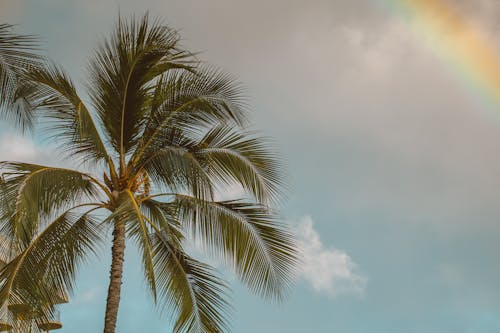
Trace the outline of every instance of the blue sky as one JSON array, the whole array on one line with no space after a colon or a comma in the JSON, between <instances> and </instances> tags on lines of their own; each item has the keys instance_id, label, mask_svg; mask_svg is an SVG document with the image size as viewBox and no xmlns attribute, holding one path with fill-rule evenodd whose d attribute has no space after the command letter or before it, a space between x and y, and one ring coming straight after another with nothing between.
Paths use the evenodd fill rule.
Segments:
<instances>
[{"instance_id":1,"label":"blue sky","mask_svg":"<svg viewBox=\"0 0 500 333\"><path fill-rule=\"evenodd\" d=\"M150 11L181 31L185 46L194 51L202 51L201 58L232 73L243 82L250 97L255 127L274 138L286 161L291 189L282 213L297 232L306 262L289 299L283 305L269 304L249 293L227 272L234 289L233 331L239 333L263 332L428 333L483 333L500 331L500 265L498 261L500 228L500 119L498 110L482 102L454 71L378 1L349 0L199 1L144 0L140 1L0 0L0 20L19 24L17 31L41 35L49 56L66 67L77 80L84 80L86 61L97 41L111 30L119 9L123 15ZM104 251L102 257L92 259L81 269L72 302L62 307L63 332L93 332L102 329L109 257ZM150 303L134 249L129 247L126 259L126 276L117 332L170 332L168 315L160 316ZM447 0L489 38L498 52L500 43L497 35L500 6L495 0ZM4 123L0 141L0 159L24 159L51 163L59 158L49 146L11 132Z\"/></svg>"}]
</instances>

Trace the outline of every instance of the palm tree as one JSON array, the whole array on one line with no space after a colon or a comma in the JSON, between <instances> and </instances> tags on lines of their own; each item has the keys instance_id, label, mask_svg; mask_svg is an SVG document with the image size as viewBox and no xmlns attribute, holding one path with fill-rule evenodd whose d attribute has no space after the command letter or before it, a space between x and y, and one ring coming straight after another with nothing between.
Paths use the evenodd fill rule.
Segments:
<instances>
[{"instance_id":1,"label":"palm tree","mask_svg":"<svg viewBox=\"0 0 500 333\"><path fill-rule=\"evenodd\" d=\"M283 188L279 162L265 140L249 130L240 86L227 74L197 62L190 53L180 48L178 33L157 21L152 22L147 15L141 19L119 20L112 36L101 44L90 63L90 79L87 84L89 105L81 99L68 75L58 66L50 64L31 70L22 90L27 113L40 121L48 134L54 138L69 159L81 161L76 169L15 162L3 162L0 205L0 232L14 240L16 257L0 271L0 300L26 304L53 304L54 290L72 290L76 270L89 254L98 253L112 229L111 265L104 326L104 333L115 332L121 292L125 245L132 241L140 252L145 277L155 303L175 314L174 332L223 332L228 330L227 286L214 269L185 252L185 238L199 243L207 253L223 260L252 291L270 300L281 300L289 286L297 260L293 238L272 207L278 202ZM237 183L245 194L230 200L217 200L217 192Z\"/></svg>"},{"instance_id":2,"label":"palm tree","mask_svg":"<svg viewBox=\"0 0 500 333\"><path fill-rule=\"evenodd\" d=\"M0 23L0 109L4 116L13 116L23 128L32 126L30 116L24 112L21 106L24 101L19 96L24 93L20 89L20 84L25 78L26 73L32 68L40 65L40 56L34 52L37 50L37 40L34 36L21 35L13 33L13 25Z\"/></svg>"}]
</instances>

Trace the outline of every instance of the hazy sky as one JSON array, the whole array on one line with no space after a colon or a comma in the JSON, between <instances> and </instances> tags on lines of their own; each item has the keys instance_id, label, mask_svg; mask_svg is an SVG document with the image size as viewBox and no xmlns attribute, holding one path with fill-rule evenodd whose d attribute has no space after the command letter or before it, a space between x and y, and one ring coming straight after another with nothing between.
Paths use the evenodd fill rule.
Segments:
<instances>
[{"instance_id":1,"label":"hazy sky","mask_svg":"<svg viewBox=\"0 0 500 333\"><path fill-rule=\"evenodd\" d=\"M245 1L223 0L144 0L140 1L0 0L0 21L19 24L18 31L40 35L49 56L62 64L78 80L84 80L86 61L97 41L110 32L119 12L142 14L147 10L181 31L186 48L202 52L199 57L226 70L242 80L250 97L255 127L274 138L287 162L291 189L283 213L297 232L306 262L290 298L282 305L271 305L252 295L233 280L235 312L232 319L234 333L312 332L375 333L483 333L500 331L500 157L500 106L487 104L456 70L391 10L388 0L263 0ZM72 302L62 307L63 333L97 332L102 328L109 256L91 260L80 272ZM169 332L168 316L161 318L150 304L135 254L129 250L126 260L126 276L118 332ZM499 25L500 3L494 0L447 0L449 4L489 40L496 53L500 50ZM0 138L0 159L17 159L47 162L59 159L49 146L7 130L6 124Z\"/></svg>"}]
</instances>

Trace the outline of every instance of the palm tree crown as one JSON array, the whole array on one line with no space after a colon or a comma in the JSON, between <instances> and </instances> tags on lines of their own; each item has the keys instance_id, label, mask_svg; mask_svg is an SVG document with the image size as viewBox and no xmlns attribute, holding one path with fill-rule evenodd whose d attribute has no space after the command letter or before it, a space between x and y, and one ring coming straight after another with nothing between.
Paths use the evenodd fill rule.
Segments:
<instances>
[{"instance_id":1,"label":"palm tree crown","mask_svg":"<svg viewBox=\"0 0 500 333\"><path fill-rule=\"evenodd\" d=\"M201 243L208 253L222 259L252 291L270 299L280 300L292 279L296 256L293 238L271 208L278 200L283 188L279 163L266 141L248 130L240 86L229 76L218 70L202 65L188 52L180 48L178 33L157 21L150 21L147 15L141 19L119 20L113 35L99 46L90 63L90 79L87 85L89 105L81 99L68 75L59 67L50 63L30 70L21 90L26 121L38 120L70 159L82 161L92 171L3 161L0 206L0 232L11 239L16 254L11 262L0 271L0 300L12 303L52 304L53 292L71 290L77 268L90 253L99 253L108 232L112 230L112 261L104 328L106 333L115 331L121 287L125 245L130 241L136 245L141 255L145 277L155 302L175 313L174 332L223 332L228 330L228 317L227 286L213 268L187 254L183 247L185 237ZM217 200L217 189L238 184L246 194L231 200Z\"/></svg>"}]
</instances>

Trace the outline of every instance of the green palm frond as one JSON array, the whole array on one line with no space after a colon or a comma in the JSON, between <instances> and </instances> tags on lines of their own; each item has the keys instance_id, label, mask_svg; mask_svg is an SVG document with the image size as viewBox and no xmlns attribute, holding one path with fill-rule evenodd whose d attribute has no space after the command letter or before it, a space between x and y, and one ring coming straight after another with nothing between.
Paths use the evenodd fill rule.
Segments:
<instances>
[{"instance_id":1,"label":"green palm frond","mask_svg":"<svg viewBox=\"0 0 500 333\"><path fill-rule=\"evenodd\" d=\"M145 104L150 101L149 92L154 80L163 73L173 68L186 67L186 61L190 59L190 54L178 48L178 43L180 38L176 31L171 29L157 21L150 23L147 14L140 20L132 19L128 22L120 19L116 29L111 38L103 43L96 53L90 67L91 81L89 88L91 98L106 133L113 148L123 156L127 154L140 137L141 129L146 121L145 114Z\"/></svg>"},{"instance_id":2,"label":"green palm frond","mask_svg":"<svg viewBox=\"0 0 500 333\"><path fill-rule=\"evenodd\" d=\"M226 300L227 287L217 275L213 268L190 257L180 248L176 246L161 232L155 232L153 236L154 246L154 259L158 290L165 306L175 314L176 321L174 327L173 333L220 333L228 330L227 318L229 306Z\"/></svg>"},{"instance_id":3,"label":"green palm frond","mask_svg":"<svg viewBox=\"0 0 500 333\"><path fill-rule=\"evenodd\" d=\"M205 170L193 154L182 146L168 146L159 149L147 159L138 166L141 169L145 170L150 178L159 188L168 189L178 192L182 192L186 191L200 198L209 199L213 197L213 185L210 178Z\"/></svg>"},{"instance_id":4,"label":"green palm frond","mask_svg":"<svg viewBox=\"0 0 500 333\"><path fill-rule=\"evenodd\" d=\"M199 161L220 184L229 185L233 182L237 182L260 202L267 203L277 201L283 191L284 185L280 171L282 167L275 154L269 148L269 143L263 139L251 134L236 130L232 127L223 124L212 128L197 144L194 150L194 154Z\"/></svg>"},{"instance_id":5,"label":"green palm frond","mask_svg":"<svg viewBox=\"0 0 500 333\"><path fill-rule=\"evenodd\" d=\"M19 114L13 105L16 100L16 96L19 92L19 86L23 81L27 71L39 65L40 61L40 56L36 54L38 44L36 37L16 34L13 31L13 25L1 23L0 26L0 109L5 116L10 117L23 128L32 126L31 117L23 114Z\"/></svg>"},{"instance_id":6,"label":"green palm frond","mask_svg":"<svg viewBox=\"0 0 500 333\"><path fill-rule=\"evenodd\" d=\"M294 268L298 260L293 237L279 220L267 207L257 204L234 201L211 202L184 195L178 195L174 203L179 210L180 218L193 237L201 242L210 252L226 261L229 266L233 268L241 280L253 291L267 298L281 300L293 279Z\"/></svg>"},{"instance_id":7,"label":"green palm frond","mask_svg":"<svg viewBox=\"0 0 500 333\"><path fill-rule=\"evenodd\" d=\"M160 147L167 145L172 145L172 136L176 137L177 131L186 134L190 131L202 130L208 124L224 122L230 122L243 126L246 122L245 105L241 87L232 77L221 71L210 67L197 67L194 72L190 71L175 70L165 73L160 79L153 94L149 109L148 120L145 126L142 137L138 144L132 160L136 161L153 153Z\"/></svg>"},{"instance_id":8,"label":"green palm frond","mask_svg":"<svg viewBox=\"0 0 500 333\"><path fill-rule=\"evenodd\" d=\"M61 209L80 202L85 198L95 200L98 196L98 185L90 175L73 170L25 163L3 162L0 167L3 171L3 178L0 184L1 193L0 202L0 230L16 240L25 243L30 242L40 227L39 223L41 219L49 217Z\"/></svg>"},{"instance_id":9,"label":"green palm frond","mask_svg":"<svg viewBox=\"0 0 500 333\"><path fill-rule=\"evenodd\" d=\"M54 220L27 245L18 249L18 254L5 266L0 271L0 300L7 301L11 304L28 304L35 306L42 304L48 305L56 303L59 297L72 290L75 274L78 266L85 257L96 250L101 238L98 221L89 213L99 207L84 213L74 212L70 209L62 214Z\"/></svg>"},{"instance_id":10,"label":"green palm frond","mask_svg":"<svg viewBox=\"0 0 500 333\"><path fill-rule=\"evenodd\" d=\"M16 104L19 114L37 116L45 123L46 132L58 143L62 150L67 152L69 156L80 156L88 161L110 160L105 144L100 135L90 112L77 93L73 83L63 69L53 64L47 63L32 70L26 74L28 81L20 87Z\"/></svg>"},{"instance_id":11,"label":"green palm frond","mask_svg":"<svg viewBox=\"0 0 500 333\"><path fill-rule=\"evenodd\" d=\"M181 222L179 221L176 207L170 203L158 201L153 199L148 199L140 202L141 211L144 217L152 226L153 230L161 230L162 232L175 247L179 247L184 239Z\"/></svg>"},{"instance_id":12,"label":"green palm frond","mask_svg":"<svg viewBox=\"0 0 500 333\"><path fill-rule=\"evenodd\" d=\"M36 122L36 109L30 97L35 91L36 87L28 81L19 80L17 83L15 91L14 90L12 101L7 103L4 113L7 119L15 123L16 126L20 128L23 132L32 131L34 127L34 123Z\"/></svg>"}]
</instances>

